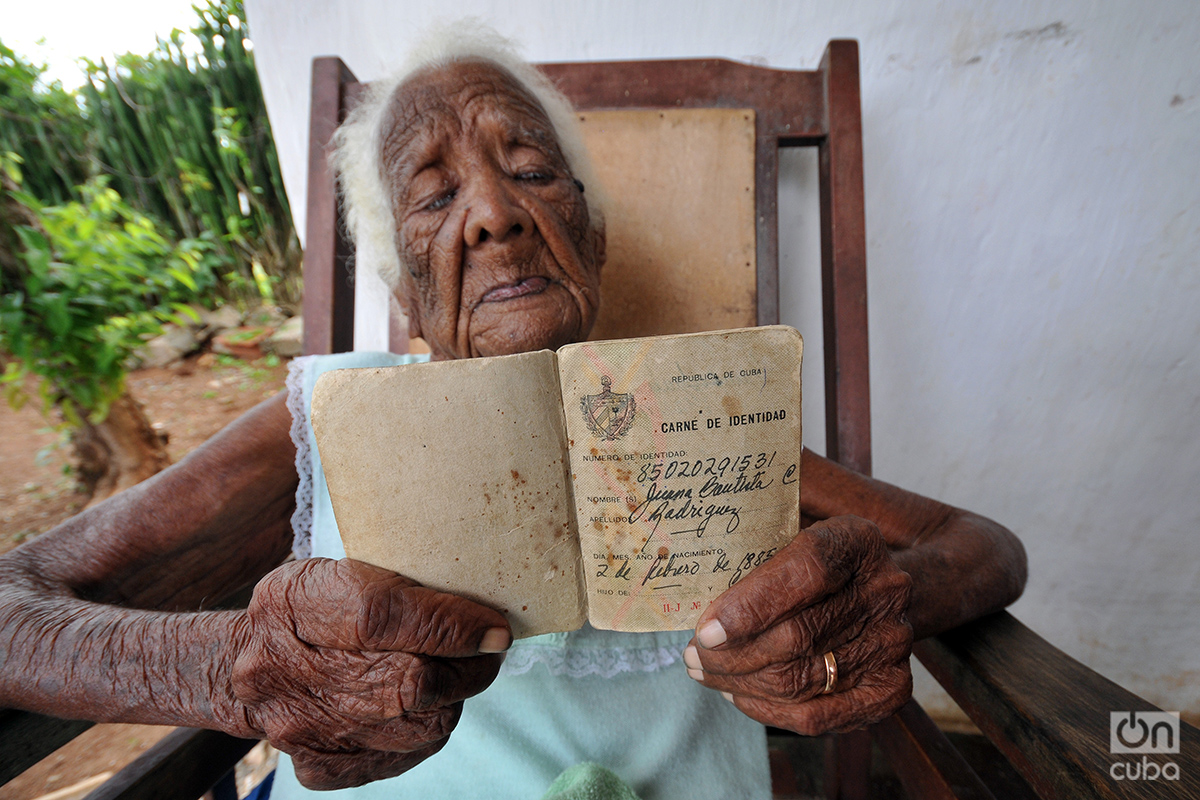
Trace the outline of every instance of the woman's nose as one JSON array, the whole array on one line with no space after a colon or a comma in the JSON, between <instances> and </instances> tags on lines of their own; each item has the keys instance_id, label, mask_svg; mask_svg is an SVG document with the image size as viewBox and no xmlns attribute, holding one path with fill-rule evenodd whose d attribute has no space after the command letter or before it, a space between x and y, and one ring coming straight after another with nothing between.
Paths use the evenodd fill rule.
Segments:
<instances>
[{"instance_id":1,"label":"woman's nose","mask_svg":"<svg viewBox=\"0 0 1200 800\"><path fill-rule=\"evenodd\" d=\"M465 244L469 247L475 247L488 242L502 243L533 231L533 219L515 200L509 187L504 185L503 179L481 175L470 188L468 215L464 232Z\"/></svg>"}]
</instances>

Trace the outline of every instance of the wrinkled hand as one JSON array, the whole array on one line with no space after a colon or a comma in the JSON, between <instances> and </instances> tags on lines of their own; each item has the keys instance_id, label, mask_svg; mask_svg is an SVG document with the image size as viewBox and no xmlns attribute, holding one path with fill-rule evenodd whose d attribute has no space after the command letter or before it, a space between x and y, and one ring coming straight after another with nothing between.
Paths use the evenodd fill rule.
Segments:
<instances>
[{"instance_id":1,"label":"wrinkled hand","mask_svg":"<svg viewBox=\"0 0 1200 800\"><path fill-rule=\"evenodd\" d=\"M292 757L300 783L317 790L346 787L397 775L440 750L457 723L464 699L485 689L497 675L503 657L479 654L506 649L512 640L508 624L501 613L454 595L422 587L392 572L352 560L311 559L284 565L264 578L254 590L232 675L232 687L250 726Z\"/></svg>"},{"instance_id":2,"label":"wrinkled hand","mask_svg":"<svg viewBox=\"0 0 1200 800\"><path fill-rule=\"evenodd\" d=\"M809 735L860 728L894 713L910 697L912 681L908 660L913 635L905 617L912 579L894 564L876 525L855 516L841 516L813 524L774 557L717 598L699 620L696 634L683 655L690 676L723 693L742 711L760 722ZM828 674L824 654L831 651L836 659L837 679L829 694L824 693Z\"/></svg>"}]
</instances>

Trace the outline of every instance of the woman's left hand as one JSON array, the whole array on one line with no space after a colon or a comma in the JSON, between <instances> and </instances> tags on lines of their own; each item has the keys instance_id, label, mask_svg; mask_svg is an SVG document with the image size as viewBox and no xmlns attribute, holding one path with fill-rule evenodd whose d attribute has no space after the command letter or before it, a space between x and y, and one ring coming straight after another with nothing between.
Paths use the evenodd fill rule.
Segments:
<instances>
[{"instance_id":1,"label":"woman's left hand","mask_svg":"<svg viewBox=\"0 0 1200 800\"><path fill-rule=\"evenodd\" d=\"M912 579L893 562L884 539L874 524L855 516L840 516L814 523L771 559L718 597L699 619L697 633L683 654L690 675L707 687L723 692L742 712L763 723L809 735L862 728L897 711L911 695L912 681L909 663L913 634L906 618Z\"/></svg>"}]
</instances>

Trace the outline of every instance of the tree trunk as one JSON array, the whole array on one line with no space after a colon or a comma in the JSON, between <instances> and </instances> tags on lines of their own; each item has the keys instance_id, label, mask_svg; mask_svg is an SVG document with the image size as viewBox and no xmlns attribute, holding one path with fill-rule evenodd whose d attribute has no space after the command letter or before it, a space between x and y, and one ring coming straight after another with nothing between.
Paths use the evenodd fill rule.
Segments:
<instances>
[{"instance_id":1,"label":"tree trunk","mask_svg":"<svg viewBox=\"0 0 1200 800\"><path fill-rule=\"evenodd\" d=\"M78 462L78 475L80 483L92 495L89 505L107 498L159 472L171 463L166 448L167 437L153 430L140 403L127 392L114 401L105 420L95 425L85 422L85 426L74 433L72 439Z\"/></svg>"}]
</instances>

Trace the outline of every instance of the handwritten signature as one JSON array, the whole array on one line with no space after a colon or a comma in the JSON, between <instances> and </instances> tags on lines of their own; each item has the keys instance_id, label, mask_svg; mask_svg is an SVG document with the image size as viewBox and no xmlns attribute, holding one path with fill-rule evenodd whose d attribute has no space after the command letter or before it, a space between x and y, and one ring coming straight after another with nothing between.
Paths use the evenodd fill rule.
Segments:
<instances>
[{"instance_id":1,"label":"handwritten signature","mask_svg":"<svg viewBox=\"0 0 1200 800\"><path fill-rule=\"evenodd\" d=\"M719 516L729 516L725 533L733 533L740 523L741 506L697 502L693 497L693 487L678 489L659 488L655 482L648 487L646 498L629 514L628 522L633 524L644 518L648 522L653 523L652 536L646 540L651 541L662 521L701 520L695 528L672 531L672 535L683 533L693 533L698 537L703 537L712 518Z\"/></svg>"}]
</instances>

